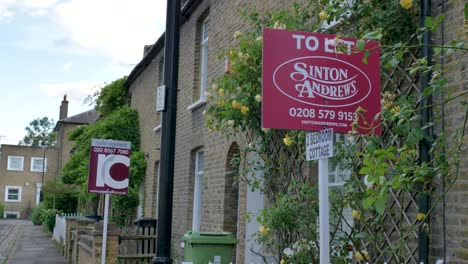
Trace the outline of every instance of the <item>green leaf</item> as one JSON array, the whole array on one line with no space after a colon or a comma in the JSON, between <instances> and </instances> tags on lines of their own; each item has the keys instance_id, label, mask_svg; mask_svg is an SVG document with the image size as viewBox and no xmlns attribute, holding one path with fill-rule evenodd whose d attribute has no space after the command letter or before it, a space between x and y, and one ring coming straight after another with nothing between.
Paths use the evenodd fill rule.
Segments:
<instances>
[{"instance_id":1,"label":"green leaf","mask_svg":"<svg viewBox=\"0 0 468 264\"><path fill-rule=\"evenodd\" d=\"M365 64L367 64L368 60L367 60L370 54L370 51L368 50L366 50L363 57L362 62Z\"/></svg>"},{"instance_id":2,"label":"green leaf","mask_svg":"<svg viewBox=\"0 0 468 264\"><path fill-rule=\"evenodd\" d=\"M464 11L465 19L466 20L468 20L468 3L465 3Z\"/></svg>"},{"instance_id":3,"label":"green leaf","mask_svg":"<svg viewBox=\"0 0 468 264\"><path fill-rule=\"evenodd\" d=\"M373 141L369 141L366 146L366 148L370 153L374 153L372 152L376 151L377 147L375 143Z\"/></svg>"},{"instance_id":4,"label":"green leaf","mask_svg":"<svg viewBox=\"0 0 468 264\"><path fill-rule=\"evenodd\" d=\"M360 51L364 50L366 42L365 40L361 39L359 39L356 44L359 50Z\"/></svg>"},{"instance_id":5,"label":"green leaf","mask_svg":"<svg viewBox=\"0 0 468 264\"><path fill-rule=\"evenodd\" d=\"M371 172L371 171L369 167L364 167L360 169L359 174L365 174L363 175L368 174Z\"/></svg>"},{"instance_id":6,"label":"green leaf","mask_svg":"<svg viewBox=\"0 0 468 264\"><path fill-rule=\"evenodd\" d=\"M386 206L386 197L381 197L375 201L375 205L374 205L376 210L379 214L383 214L385 210Z\"/></svg>"},{"instance_id":7,"label":"green leaf","mask_svg":"<svg viewBox=\"0 0 468 264\"><path fill-rule=\"evenodd\" d=\"M376 198L372 196L370 197L368 197L363 200L362 204L364 209L367 209L371 207L374 202Z\"/></svg>"},{"instance_id":8,"label":"green leaf","mask_svg":"<svg viewBox=\"0 0 468 264\"><path fill-rule=\"evenodd\" d=\"M432 28L433 26L433 21L432 16L431 18L430 16L426 18L425 22L425 26L428 28Z\"/></svg>"},{"instance_id":9,"label":"green leaf","mask_svg":"<svg viewBox=\"0 0 468 264\"><path fill-rule=\"evenodd\" d=\"M392 65L390 66L394 68L401 62L395 57L393 57L389 62L389 64Z\"/></svg>"}]
</instances>

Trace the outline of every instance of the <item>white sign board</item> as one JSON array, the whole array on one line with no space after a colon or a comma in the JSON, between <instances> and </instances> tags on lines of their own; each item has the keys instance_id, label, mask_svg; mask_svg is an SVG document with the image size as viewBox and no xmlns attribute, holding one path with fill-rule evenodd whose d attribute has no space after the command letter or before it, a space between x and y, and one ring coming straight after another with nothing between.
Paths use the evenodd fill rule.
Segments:
<instances>
[{"instance_id":1,"label":"white sign board","mask_svg":"<svg viewBox=\"0 0 468 264\"><path fill-rule=\"evenodd\" d=\"M165 96L166 88L164 85L157 87L156 109L157 110L155 111L160 112L165 110Z\"/></svg>"},{"instance_id":2,"label":"white sign board","mask_svg":"<svg viewBox=\"0 0 468 264\"><path fill-rule=\"evenodd\" d=\"M311 133L306 135L306 161L323 159L333 157L333 129L329 128L318 132Z\"/></svg>"}]
</instances>

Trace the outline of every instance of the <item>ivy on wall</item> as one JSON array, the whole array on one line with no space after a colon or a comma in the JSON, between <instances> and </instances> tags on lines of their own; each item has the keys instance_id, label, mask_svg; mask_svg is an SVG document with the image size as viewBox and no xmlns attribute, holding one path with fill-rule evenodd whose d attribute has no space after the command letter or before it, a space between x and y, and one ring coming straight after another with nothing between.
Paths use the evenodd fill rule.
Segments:
<instances>
[{"instance_id":1,"label":"ivy on wall","mask_svg":"<svg viewBox=\"0 0 468 264\"><path fill-rule=\"evenodd\" d=\"M104 87L90 99L96 103L96 109L99 113L99 118L95 123L88 125L78 127L69 134L69 139L75 142L74 150L70 160L65 165L62 171L61 179L64 183L78 186L80 191L79 196L79 203L78 210L85 214L97 214L97 204L100 196L96 194L87 193L87 188L88 168L91 138L120 140L131 142L132 153L130 160L129 190L128 195L112 195L112 219L122 226L128 224L134 219L135 210L139 203L138 193L140 184L143 180L145 175L146 163L144 155L140 150L140 138L138 116L137 111L127 106L127 92L123 85L126 78L122 78L115 81Z\"/></svg>"}]
</instances>

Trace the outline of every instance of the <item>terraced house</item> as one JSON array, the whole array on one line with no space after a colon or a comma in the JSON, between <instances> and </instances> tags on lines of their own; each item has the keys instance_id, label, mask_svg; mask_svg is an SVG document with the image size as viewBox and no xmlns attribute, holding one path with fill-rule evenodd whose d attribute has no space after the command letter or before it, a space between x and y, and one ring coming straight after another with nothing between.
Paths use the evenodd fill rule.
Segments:
<instances>
[{"instance_id":1,"label":"terraced house","mask_svg":"<svg viewBox=\"0 0 468 264\"><path fill-rule=\"evenodd\" d=\"M0 174L0 192L1 202L5 205L4 218L29 218L33 210L41 200L41 195L42 187L48 180L56 180L63 165L69 160L72 150L72 143L66 137L67 133L75 128L79 125L88 124L94 122L97 117L97 112L92 110L72 116L68 117L68 102L65 95L60 107L59 120L56 125L55 130L57 134L57 145L49 147L45 146L41 147L14 145L1 145Z\"/></svg>"},{"instance_id":2,"label":"terraced house","mask_svg":"<svg viewBox=\"0 0 468 264\"><path fill-rule=\"evenodd\" d=\"M245 3L253 5L262 10L276 10L292 8L288 1L198 0L185 0L182 6L182 21L180 39L180 48L175 161L172 230L172 249L174 258L182 261L183 251L181 238L188 231L229 231L234 233L239 240L235 253L236 263L263 263L263 259L256 253L262 252L262 246L250 238L259 230L260 225L254 217L247 221L246 213L254 213L269 205L261 191L252 191L245 182L235 180L240 168L231 164L231 159L240 152L239 138L227 138L217 132L209 131L205 124L204 112L210 104L206 97L205 92L215 79L226 74L229 69L229 62L218 59L218 54L225 52L226 47L235 45L233 34L238 30L248 27L237 11ZM126 83L131 98L130 103L139 113L142 148L148 161L145 182L141 185L143 217L157 217L157 199L160 162L161 116L156 110L157 87L163 85L164 49L164 34L154 44L145 47L143 58L131 72ZM446 203L438 207L433 215L429 239L430 263L444 259L452 263L468 263L467 225L468 217L466 204L468 172L466 142L465 136L460 178L455 182L452 193L446 197ZM455 32L461 32L465 28L462 1L432 3L434 15L444 11L451 20L436 32L433 40L437 43L449 43ZM458 103L466 99L466 94L457 101L453 101L445 106L443 119L440 126L449 133L453 132L465 114L465 110ZM460 93L467 90L466 56L457 62L456 70L448 75L448 86L452 93ZM343 183L343 174L337 166L330 169L331 189ZM407 202L413 198L403 204L394 201L391 205L408 212L400 221L415 222L411 218L412 204ZM413 243L405 249L409 256L405 263L418 263L419 248ZM401 223L395 223L387 234L392 238ZM454 61L443 61L447 65L455 65ZM392 227L390 215L386 220ZM401 77L401 83L408 81ZM349 214L349 220L352 225L352 218Z\"/></svg>"}]
</instances>

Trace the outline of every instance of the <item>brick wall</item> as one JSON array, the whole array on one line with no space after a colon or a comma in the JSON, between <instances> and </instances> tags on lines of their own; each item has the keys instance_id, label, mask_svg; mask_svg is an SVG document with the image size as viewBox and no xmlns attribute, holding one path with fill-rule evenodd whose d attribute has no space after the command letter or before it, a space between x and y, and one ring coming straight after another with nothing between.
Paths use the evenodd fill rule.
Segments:
<instances>
[{"instance_id":1,"label":"brick wall","mask_svg":"<svg viewBox=\"0 0 468 264\"><path fill-rule=\"evenodd\" d=\"M466 202L466 197L468 197L468 151L467 147L468 139L466 135L463 140L463 147L460 156L461 160L459 176L453 187L447 194L446 198L445 231L445 239L446 252L444 252L444 237L443 205L442 201L438 204L431 220L431 258L430 263L435 263L436 260L444 258L444 253L446 258L447 263L457 263L464 264L468 263L468 206ZM466 41L467 37L466 33L466 23L463 12L464 6L463 1L448 1L441 5L432 4L434 17L443 12L446 13L445 22L434 36L434 44L439 45L444 43L447 45L452 40L460 37ZM438 55L434 56L442 63L445 71L450 70L445 76L448 78L448 83L444 97L446 99L450 96L468 91L467 72L467 55L460 52L450 54L444 53L443 59ZM437 131L445 130L447 140L454 134L455 130L461 126L466 113L466 108L459 103L467 101L468 97L466 94L458 99L449 102L444 105L444 109L436 108L435 111L443 111L444 115L443 123L437 123ZM440 196L442 190L440 181L436 182L437 196ZM454 175L443 175L449 179L453 179ZM453 144L446 148L447 151L452 148Z\"/></svg>"},{"instance_id":2,"label":"brick wall","mask_svg":"<svg viewBox=\"0 0 468 264\"><path fill-rule=\"evenodd\" d=\"M207 105L203 104L188 111L187 107L195 102L194 95L198 80L197 24L201 16L209 9L208 83L211 84L214 79L224 74L224 62L216 57L222 49L235 44L233 37L234 31L245 29L245 23L237 11L241 4L249 3L257 5L261 9L273 9L290 5L291 3L279 0L271 1L241 1L237 0L213 1L205 0L199 5L181 27L179 71L176 145L175 158L173 212L172 229L172 250L174 258L182 260L183 250L180 246L182 236L191 229L192 221L194 171L194 151L202 147L204 151L204 167L202 201L201 231L222 231L226 229L237 230L237 237L241 240L237 249L237 259L239 264L243 262L245 227L246 187L244 183L240 184L237 206L239 210L238 227L234 229L228 222L233 216L231 212L235 206L232 200L238 194L232 192L232 175L226 175L226 170L230 148L235 139L229 141L223 136L215 132L207 132L202 112L207 109ZM130 88L131 96L131 106L139 112L142 147L147 154L147 162L145 198L145 216L156 216L156 179L154 171L154 162L159 160L160 134L151 131L159 122L155 112L155 90L159 82L158 77L158 65L163 51L161 50L132 84Z\"/></svg>"},{"instance_id":3,"label":"brick wall","mask_svg":"<svg viewBox=\"0 0 468 264\"><path fill-rule=\"evenodd\" d=\"M160 135L160 131L154 131L155 127L160 124L160 118L156 111L156 89L160 81L158 80L159 64L164 54L160 53L149 63L146 69L133 84L129 91L131 94L131 106L137 110L140 126L141 144L141 148L145 155L147 163L144 186L144 216L149 217L155 217L156 213L157 173L155 163L159 161Z\"/></svg>"},{"instance_id":4,"label":"brick wall","mask_svg":"<svg viewBox=\"0 0 468 264\"><path fill-rule=\"evenodd\" d=\"M34 157L42 158L45 150L45 155L47 159L46 169L44 173L44 183L55 178L57 175L57 150L54 148L50 148L46 150L42 149L41 147L34 147L10 145L2 145L1 148L0 173L0 197L1 201L5 206L5 211L20 212L20 218L28 218L33 210L36 206L36 199L37 189L36 184L42 183L42 172L31 172L31 158ZM5 186L20 186L22 190L21 202L9 202L5 201ZM8 156L24 156L23 171L12 171L7 169Z\"/></svg>"}]
</instances>

